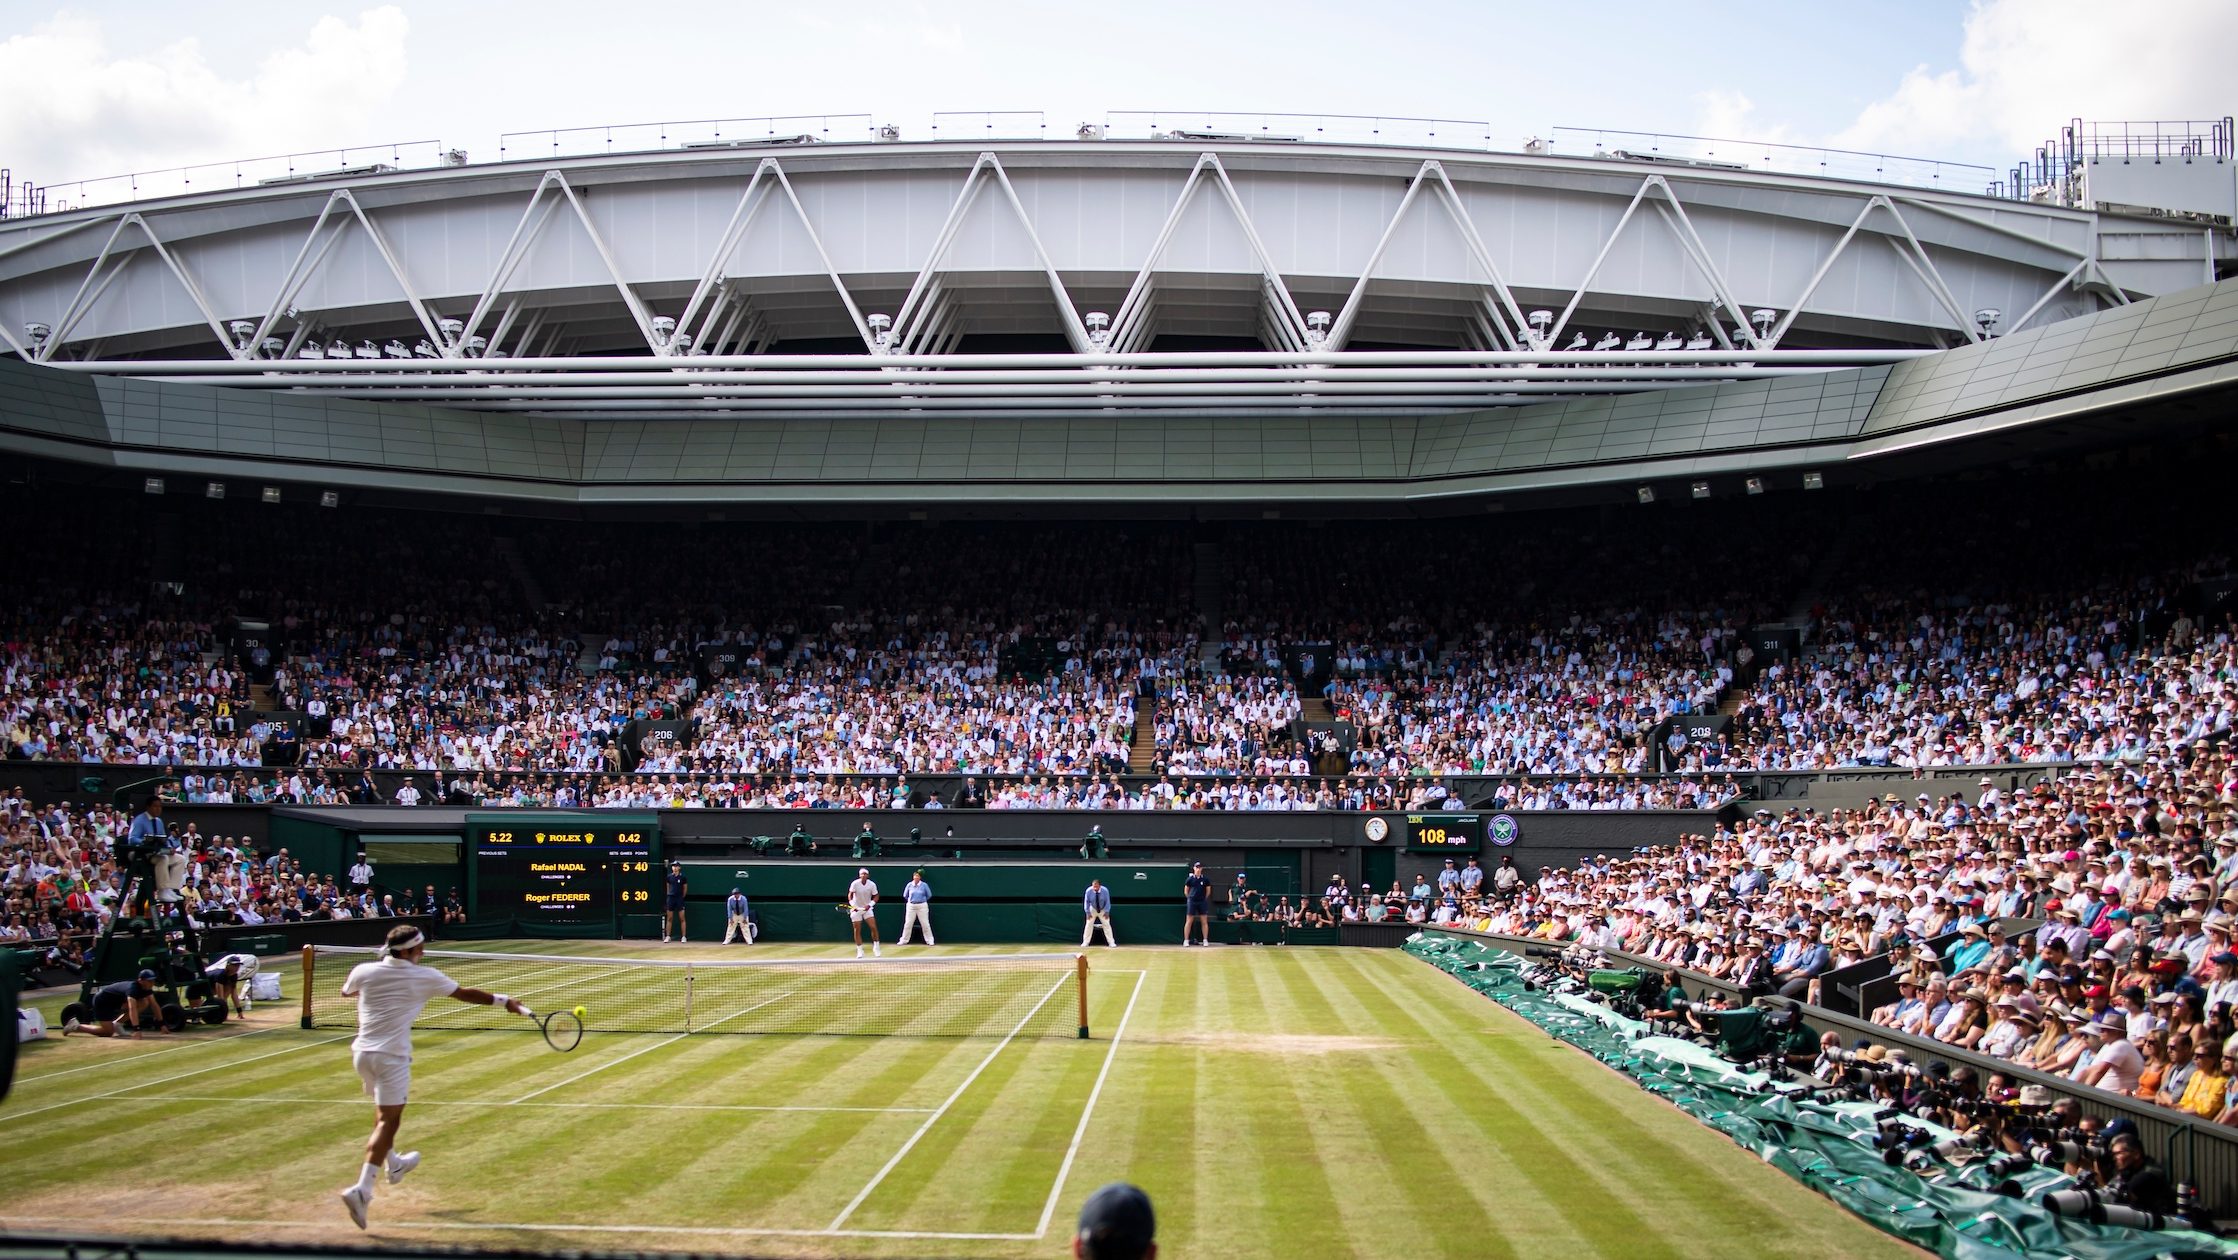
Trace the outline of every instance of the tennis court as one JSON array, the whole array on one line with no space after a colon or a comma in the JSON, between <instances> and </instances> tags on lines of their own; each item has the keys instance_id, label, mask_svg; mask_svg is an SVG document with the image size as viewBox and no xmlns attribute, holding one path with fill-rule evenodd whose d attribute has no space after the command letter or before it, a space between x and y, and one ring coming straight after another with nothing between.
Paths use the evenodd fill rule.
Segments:
<instances>
[{"instance_id":1,"label":"tennis court","mask_svg":"<svg viewBox=\"0 0 2238 1260\"><path fill-rule=\"evenodd\" d=\"M540 1008L583 1002L590 1031L572 1053L554 1053L533 1030L455 1027L487 1011L437 1003L418 1031L413 1095L399 1148L423 1152L421 1169L374 1201L371 1232L389 1240L520 1247L709 1250L785 1255L1061 1255L1081 1198L1107 1180L1132 1179L1153 1195L1165 1256L1439 1254L1723 1255L1743 1236L1760 1255L1913 1255L1665 1105L1399 951L1233 947L1095 951L1088 990L1090 1039L1077 1039L1072 972L1064 959L957 967L807 964L749 976L695 971L693 1031L610 1031L669 1024L631 1009L645 985L565 960L457 960L464 983L503 982ZM371 1114L348 1064L348 1027L298 1028L297 974L283 966L289 1001L212 1030L125 1043L80 1038L28 1046L14 1094L0 1109L0 1228L360 1241L334 1196L352 1176ZM566 951L678 961L740 958L745 951L585 942ZM756 959L829 960L830 946L756 946ZM553 941L473 945L484 953L560 953Z\"/></svg>"}]
</instances>

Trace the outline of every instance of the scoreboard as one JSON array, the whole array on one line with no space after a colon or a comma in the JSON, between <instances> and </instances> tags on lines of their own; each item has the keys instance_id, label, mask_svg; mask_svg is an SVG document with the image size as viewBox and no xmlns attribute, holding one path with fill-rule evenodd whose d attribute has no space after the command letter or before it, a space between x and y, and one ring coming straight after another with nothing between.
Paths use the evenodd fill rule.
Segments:
<instances>
[{"instance_id":1,"label":"scoreboard","mask_svg":"<svg viewBox=\"0 0 2238 1260\"><path fill-rule=\"evenodd\" d=\"M1405 848L1409 851L1475 852L1481 848L1484 833L1482 815L1474 813L1427 813L1406 815Z\"/></svg>"},{"instance_id":2,"label":"scoreboard","mask_svg":"<svg viewBox=\"0 0 2238 1260\"><path fill-rule=\"evenodd\" d=\"M510 930L534 936L542 928L559 935L618 934L621 914L656 912L659 907L662 874L658 818L642 815L524 813L468 816L469 875L468 905L473 922L512 925Z\"/></svg>"}]
</instances>

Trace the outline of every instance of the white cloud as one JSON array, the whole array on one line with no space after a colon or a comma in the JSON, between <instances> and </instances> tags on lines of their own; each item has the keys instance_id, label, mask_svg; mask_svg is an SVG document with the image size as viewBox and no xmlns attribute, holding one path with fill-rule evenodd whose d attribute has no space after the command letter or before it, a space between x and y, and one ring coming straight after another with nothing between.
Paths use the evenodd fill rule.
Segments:
<instances>
[{"instance_id":1,"label":"white cloud","mask_svg":"<svg viewBox=\"0 0 2238 1260\"><path fill-rule=\"evenodd\" d=\"M409 21L392 5L364 11L353 21L326 15L297 44L268 54L249 77L229 79L212 66L198 40L186 37L147 53L119 54L110 48L110 34L100 19L66 11L43 25L0 42L0 150L19 178L52 185L66 180L352 143L405 139L380 117L405 78Z\"/></svg>"},{"instance_id":2,"label":"white cloud","mask_svg":"<svg viewBox=\"0 0 2238 1260\"><path fill-rule=\"evenodd\" d=\"M1871 104L1830 144L1869 151L1956 156L1997 163L2018 159L2055 134L2067 121L2219 118L2231 109L2228 49L2238 45L2238 6L2227 0L2163 0L2129 13L2093 0L1976 0L1966 20L1958 67L1938 72L1923 64L1906 74L1891 94Z\"/></svg>"},{"instance_id":3,"label":"white cloud","mask_svg":"<svg viewBox=\"0 0 2238 1260\"><path fill-rule=\"evenodd\" d=\"M1743 138L1759 142L1782 143L1789 141L1789 128L1784 124L1769 124L1756 120L1754 102L1742 92L1725 90L1709 90L1695 95L1696 113L1693 134L1705 137L1726 139Z\"/></svg>"}]
</instances>

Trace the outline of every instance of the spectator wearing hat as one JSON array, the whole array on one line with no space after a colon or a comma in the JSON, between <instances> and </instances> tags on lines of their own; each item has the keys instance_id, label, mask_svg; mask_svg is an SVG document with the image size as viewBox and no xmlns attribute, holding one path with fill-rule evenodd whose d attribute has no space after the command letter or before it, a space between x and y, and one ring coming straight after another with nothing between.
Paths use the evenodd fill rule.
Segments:
<instances>
[{"instance_id":1,"label":"spectator wearing hat","mask_svg":"<svg viewBox=\"0 0 2238 1260\"><path fill-rule=\"evenodd\" d=\"M2209 973L2204 987L2206 1008L2210 1010L2218 1003L2230 1005L2238 1010L2238 952L2224 950L2209 956Z\"/></svg>"},{"instance_id":2,"label":"spectator wearing hat","mask_svg":"<svg viewBox=\"0 0 2238 1260\"><path fill-rule=\"evenodd\" d=\"M1083 1204L1072 1244L1074 1260L1154 1260L1157 1254L1154 1213L1148 1197L1142 1190L1128 1183L1114 1182L1097 1189Z\"/></svg>"},{"instance_id":3,"label":"spectator wearing hat","mask_svg":"<svg viewBox=\"0 0 2238 1260\"><path fill-rule=\"evenodd\" d=\"M2071 1080L2124 1095L2134 1093L2144 1067L2142 1054L2128 1038L2126 1021L2119 1015L2109 1012L2085 1025L2084 1033L2094 1039L2095 1048L2079 1060L2069 1074Z\"/></svg>"}]
</instances>

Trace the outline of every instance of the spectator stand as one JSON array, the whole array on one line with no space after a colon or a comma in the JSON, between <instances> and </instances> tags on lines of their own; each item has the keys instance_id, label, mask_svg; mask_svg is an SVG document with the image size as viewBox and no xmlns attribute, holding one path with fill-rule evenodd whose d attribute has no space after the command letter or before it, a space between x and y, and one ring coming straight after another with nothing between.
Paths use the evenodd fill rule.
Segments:
<instances>
[{"instance_id":1,"label":"spectator stand","mask_svg":"<svg viewBox=\"0 0 2238 1260\"><path fill-rule=\"evenodd\" d=\"M2197 1184L2203 1202L2221 1219L2238 1215L2238 1130L2099 1089L1925 1037L1912 1036L1818 1005L1798 1003L1814 1036L1830 1031L1839 1034L1846 1046L1862 1040L1906 1052L1921 1067L1935 1060L1972 1067L1981 1078L1997 1072L2021 1086L2040 1085L2057 1098L2071 1098L2089 1114L2103 1118L2126 1117L2135 1123L2146 1150L2159 1160L2172 1179ZM1741 1006L1758 999L1706 975L1615 949L1601 952L1614 963L1674 974L1690 994L1716 993ZM1523 956L1528 949L1559 948L1559 942L1446 928L1427 928L1425 934L1475 940L1503 952ZM1765 1004L1784 1005L1783 999L1763 998Z\"/></svg>"}]
</instances>

